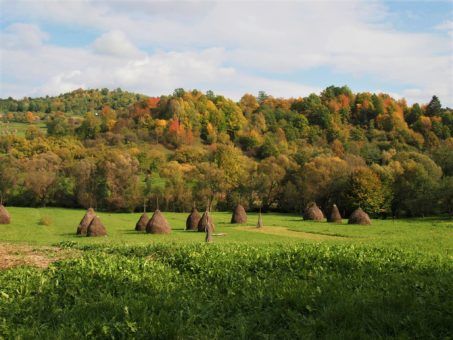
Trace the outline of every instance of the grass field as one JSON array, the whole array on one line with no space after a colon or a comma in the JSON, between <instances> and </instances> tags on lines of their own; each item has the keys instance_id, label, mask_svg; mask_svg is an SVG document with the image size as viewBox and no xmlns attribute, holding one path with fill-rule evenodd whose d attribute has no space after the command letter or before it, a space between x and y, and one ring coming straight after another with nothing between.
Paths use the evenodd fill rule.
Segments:
<instances>
[{"instance_id":1,"label":"grass field","mask_svg":"<svg viewBox=\"0 0 453 340\"><path fill-rule=\"evenodd\" d=\"M28 128L33 125L38 127L43 134L47 133L46 125L42 122L38 123L27 123L9 122L7 123L0 121L0 132L6 132L14 134L18 136L25 136L25 133Z\"/></svg>"},{"instance_id":2,"label":"grass field","mask_svg":"<svg viewBox=\"0 0 453 340\"><path fill-rule=\"evenodd\" d=\"M133 229L140 214L119 214L99 213L110 235L100 238L77 237L74 232L85 211L54 208L35 209L8 207L13 219L12 225L0 225L0 262L7 269L0 270L0 338L152 338L175 339L223 339L326 338L339 339L400 338L447 339L453 336L453 323L453 220L436 218L374 221L372 226L353 226L304 221L297 215L263 214L264 230L255 230L256 214L249 214L249 224L235 226L229 225L230 213L213 213L217 232L227 235L215 238L213 244L205 244L203 233L183 231L187 214L164 213L174 230L171 235L151 235L136 233ZM53 220L50 226L38 225L39 220L45 216Z\"/></svg>"},{"instance_id":3,"label":"grass field","mask_svg":"<svg viewBox=\"0 0 453 340\"><path fill-rule=\"evenodd\" d=\"M341 224L305 221L299 216L287 214L262 214L265 227L261 230L256 230L257 213L248 213L248 223L243 225L230 225L231 214L226 212L213 212L216 232L228 234L226 236L214 238L216 243L225 243L238 242L250 244L262 243L317 242L393 247L427 253L446 255L453 255L453 220L436 218L392 220L373 220L372 226L348 225L346 220ZM146 245L156 243L195 243L204 241L204 234L184 231L188 213L163 213L174 230L171 235L151 235L134 232L135 224L141 213L98 213L108 232L108 237L97 238L77 237L75 233L77 226L84 214L83 210L55 208L26 208L10 207L8 209L12 216L12 225L0 225L0 240L4 242L23 243L34 245L52 245L66 240L82 244L115 244ZM49 226L39 225L39 220L45 216L50 217L53 223Z\"/></svg>"}]
</instances>

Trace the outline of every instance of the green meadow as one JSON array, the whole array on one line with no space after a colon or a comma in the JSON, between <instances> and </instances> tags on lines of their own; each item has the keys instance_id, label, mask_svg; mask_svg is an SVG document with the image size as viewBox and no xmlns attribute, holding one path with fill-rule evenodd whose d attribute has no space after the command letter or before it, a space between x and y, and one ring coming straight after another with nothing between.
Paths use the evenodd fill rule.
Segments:
<instances>
[{"instance_id":1,"label":"green meadow","mask_svg":"<svg viewBox=\"0 0 453 340\"><path fill-rule=\"evenodd\" d=\"M92 238L75 236L76 228L85 211L57 208L29 208L7 207L12 216L12 224L0 226L0 250L3 262L14 257L18 262L0 270L0 338L41 339L82 338L117 339L276 339L304 338L350 339L389 338L408 339L419 338L448 339L452 336L453 257L453 220L437 218L391 220L373 220L372 226L364 226L304 221L299 215L279 214L263 214L265 228L256 230L257 214L249 213L247 225L230 225L230 212L213 212L217 235L212 243L204 243L204 233L184 231L186 213L164 213L173 229L171 235L152 235L133 231L140 213L97 213L109 232L107 237ZM38 223L43 217L52 222L47 226ZM34 266L47 258L44 266Z\"/></svg>"},{"instance_id":2,"label":"green meadow","mask_svg":"<svg viewBox=\"0 0 453 340\"><path fill-rule=\"evenodd\" d=\"M350 244L386 247L411 250L426 253L445 255L453 255L453 220L448 218L430 218L373 220L371 226L349 225L345 219L342 224L322 222L304 221L300 215L271 213L263 214L264 227L261 231L255 228L258 217L256 213L248 213L248 223L241 225L230 224L231 212L212 212L216 228L216 233L226 234L215 238L216 243L254 243L321 242L331 244ZM0 225L0 240L6 242L48 246L68 241L82 245L91 244L114 245L147 245L157 243L195 243L204 241L204 233L185 232L185 223L188 213L163 212L172 227L171 235L152 235L144 233L137 233L134 229L141 213L97 213L107 230L109 236L98 238L81 237L76 235L76 229L85 212L84 210L57 208L31 208L9 207L8 210L12 216L12 223L8 225ZM38 224L42 217L49 217L52 223L48 226ZM153 213L148 213L150 218Z\"/></svg>"}]
</instances>

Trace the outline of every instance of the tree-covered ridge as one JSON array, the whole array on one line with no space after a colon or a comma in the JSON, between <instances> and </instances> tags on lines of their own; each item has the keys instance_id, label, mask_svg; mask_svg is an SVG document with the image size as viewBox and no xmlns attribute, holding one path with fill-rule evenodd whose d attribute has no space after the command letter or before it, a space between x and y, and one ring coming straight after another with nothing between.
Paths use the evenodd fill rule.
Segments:
<instances>
[{"instance_id":1,"label":"tree-covered ridge","mask_svg":"<svg viewBox=\"0 0 453 340\"><path fill-rule=\"evenodd\" d=\"M10 97L6 99L0 99L0 112L5 113L12 112L25 113L29 111L37 114L42 113L46 113L63 112L69 114L82 115L90 111L100 111L106 104L114 109L122 109L126 108L133 103L146 97L146 96L125 91L118 89L111 91L105 88L103 89L96 89L84 90L80 89L67 93L52 97L50 96L34 98L27 97L19 100L14 99Z\"/></svg>"},{"instance_id":2,"label":"tree-covered ridge","mask_svg":"<svg viewBox=\"0 0 453 340\"><path fill-rule=\"evenodd\" d=\"M27 205L52 204L68 206L94 206L115 210L133 210L159 196L167 210L188 210L195 201L202 205L212 199L220 210L240 201L248 207L300 212L309 201L316 201L324 210L335 202L345 214L359 206L374 215L419 215L451 212L453 205L453 111L443 107L435 95L427 105L408 105L385 94L354 93L347 87L330 86L319 94L312 94L303 98L275 98L262 92L256 97L247 93L237 102L211 92L176 90L171 96L147 97L116 90L79 90L57 97L35 99L50 102L60 100L62 104L43 112L6 110L3 115L4 127L10 121L33 122L39 120L47 125L47 136L32 123L23 137L5 132L0 138L0 152L5 154L2 158L0 188L3 197L11 203ZM14 102L19 106L20 101L2 100L2 108Z\"/></svg>"}]
</instances>

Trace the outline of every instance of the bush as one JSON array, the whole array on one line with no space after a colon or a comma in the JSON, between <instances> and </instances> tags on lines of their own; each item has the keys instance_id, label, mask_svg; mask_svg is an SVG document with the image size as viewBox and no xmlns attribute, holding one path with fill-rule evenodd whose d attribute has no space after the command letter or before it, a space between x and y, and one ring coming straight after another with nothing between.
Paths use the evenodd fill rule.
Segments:
<instances>
[{"instance_id":1,"label":"bush","mask_svg":"<svg viewBox=\"0 0 453 340\"><path fill-rule=\"evenodd\" d=\"M39 225L50 226L53 222L51 217L46 215L45 215L41 217L39 221Z\"/></svg>"}]
</instances>

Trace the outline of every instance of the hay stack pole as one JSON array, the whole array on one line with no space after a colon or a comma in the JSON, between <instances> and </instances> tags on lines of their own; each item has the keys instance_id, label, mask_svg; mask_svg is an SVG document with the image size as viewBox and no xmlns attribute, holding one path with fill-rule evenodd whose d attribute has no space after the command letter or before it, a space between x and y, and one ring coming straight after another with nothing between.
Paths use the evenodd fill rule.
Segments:
<instances>
[{"instance_id":1,"label":"hay stack pole","mask_svg":"<svg viewBox=\"0 0 453 340\"><path fill-rule=\"evenodd\" d=\"M328 217L327 221L329 222L336 223L340 223L342 222L342 218L338 208L336 205L337 204L333 204L330 214Z\"/></svg>"},{"instance_id":2,"label":"hay stack pole","mask_svg":"<svg viewBox=\"0 0 453 340\"><path fill-rule=\"evenodd\" d=\"M232 216L231 223L246 223L247 221L247 216L246 212L244 208L241 204L238 204L235 208L233 213Z\"/></svg>"},{"instance_id":3,"label":"hay stack pole","mask_svg":"<svg viewBox=\"0 0 453 340\"><path fill-rule=\"evenodd\" d=\"M215 226L213 222L213 220L210 214L211 203L209 202L207 206L206 210L199 221L198 226L197 225L198 232L206 232L207 228L210 227L212 232L215 230Z\"/></svg>"},{"instance_id":4,"label":"hay stack pole","mask_svg":"<svg viewBox=\"0 0 453 340\"><path fill-rule=\"evenodd\" d=\"M0 224L10 224L11 222L11 217L9 213L3 205L4 204L0 204Z\"/></svg>"},{"instance_id":5,"label":"hay stack pole","mask_svg":"<svg viewBox=\"0 0 453 340\"><path fill-rule=\"evenodd\" d=\"M348 222L348 224L371 225L371 219L370 219L368 214L366 213L359 207L359 208L354 211L350 216Z\"/></svg>"},{"instance_id":6,"label":"hay stack pole","mask_svg":"<svg viewBox=\"0 0 453 340\"><path fill-rule=\"evenodd\" d=\"M197 230L198 224L201 218L201 216L195 206L194 206L191 211L191 212L187 218L186 223L186 230Z\"/></svg>"},{"instance_id":7,"label":"hay stack pole","mask_svg":"<svg viewBox=\"0 0 453 340\"><path fill-rule=\"evenodd\" d=\"M312 203L309 203L305 212L304 217L305 220L321 221L324 219L324 215L315 202L310 202Z\"/></svg>"},{"instance_id":8,"label":"hay stack pole","mask_svg":"<svg viewBox=\"0 0 453 340\"><path fill-rule=\"evenodd\" d=\"M169 234L171 231L171 227L160 210L156 208L156 210L146 226L146 231L147 233L158 234Z\"/></svg>"},{"instance_id":9,"label":"hay stack pole","mask_svg":"<svg viewBox=\"0 0 453 340\"><path fill-rule=\"evenodd\" d=\"M258 228L262 228L263 226L262 216L261 211L261 207L260 209L258 218L257 227Z\"/></svg>"},{"instance_id":10,"label":"hay stack pole","mask_svg":"<svg viewBox=\"0 0 453 340\"><path fill-rule=\"evenodd\" d=\"M212 240L213 228L213 224L211 223L207 223L205 229L206 233L205 242L207 243L211 243L213 239ZM207 217L207 221L210 221L211 219L211 218L208 211L206 213Z\"/></svg>"},{"instance_id":11,"label":"hay stack pole","mask_svg":"<svg viewBox=\"0 0 453 340\"><path fill-rule=\"evenodd\" d=\"M94 209L90 207L86 212L81 221L77 229L77 230L76 234L79 235L86 236L88 227L93 220L96 215Z\"/></svg>"}]
</instances>

